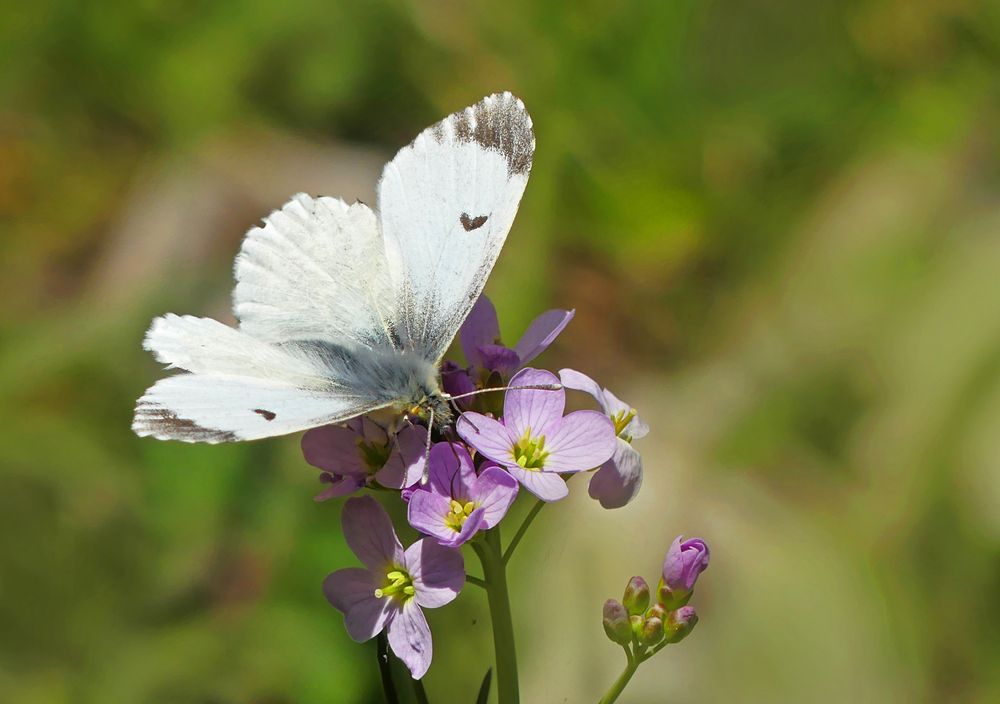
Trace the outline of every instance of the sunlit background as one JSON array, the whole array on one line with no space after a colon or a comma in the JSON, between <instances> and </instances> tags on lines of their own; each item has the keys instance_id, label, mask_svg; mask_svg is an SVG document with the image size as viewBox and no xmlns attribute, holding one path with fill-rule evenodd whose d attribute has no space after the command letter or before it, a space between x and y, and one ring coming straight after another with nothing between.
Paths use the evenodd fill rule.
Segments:
<instances>
[{"instance_id":1,"label":"sunlit background","mask_svg":"<svg viewBox=\"0 0 1000 704\"><path fill-rule=\"evenodd\" d=\"M622 653L602 635L600 608L635 573L655 580L664 551L676 533L706 537L714 556L694 598L702 620L692 637L642 667L621 702L1000 702L1000 4L976 0L545 2L334 1L212 2L34 0L0 5L0 701L16 703L314 703L379 701L373 644L353 645L319 588L328 571L354 563L339 532L339 503L316 504L317 474L301 460L296 437L235 446L191 446L138 439L128 430L134 401L161 373L139 344L151 317L169 311L230 319L231 262L244 232L297 190L372 202L380 164L425 126L491 92L509 88L524 99L536 123L538 154L518 218L489 285L508 344L546 307L577 308L576 319L540 363L588 372L638 407L653 431L637 445L647 461L644 490L629 508L606 512L574 481L572 499L546 507L511 566L525 704L596 701L622 667ZM470 702L493 654L482 593L467 589L454 605L431 613L436 658L426 681L433 702Z\"/></svg>"}]
</instances>

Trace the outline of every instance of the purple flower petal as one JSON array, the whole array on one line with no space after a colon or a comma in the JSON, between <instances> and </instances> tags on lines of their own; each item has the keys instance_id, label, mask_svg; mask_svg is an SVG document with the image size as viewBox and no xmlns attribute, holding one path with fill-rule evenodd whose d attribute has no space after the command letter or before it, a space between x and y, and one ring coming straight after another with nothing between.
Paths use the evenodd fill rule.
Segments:
<instances>
[{"instance_id":1,"label":"purple flower petal","mask_svg":"<svg viewBox=\"0 0 1000 704\"><path fill-rule=\"evenodd\" d=\"M521 361L517 353L513 350L502 345L484 345L479 348L482 368L499 373L503 378L509 378L515 371L521 367Z\"/></svg>"},{"instance_id":2,"label":"purple flower petal","mask_svg":"<svg viewBox=\"0 0 1000 704\"><path fill-rule=\"evenodd\" d=\"M591 478L589 485L589 493L592 498L597 499L604 508L609 509L624 507L637 495L642 483L642 459L638 452L625 440L618 437L613 457L602 465Z\"/></svg>"},{"instance_id":3,"label":"purple flower petal","mask_svg":"<svg viewBox=\"0 0 1000 704\"><path fill-rule=\"evenodd\" d=\"M328 473L325 473L320 476L320 482L330 485L314 497L314 501L321 502L329 499L354 493L365 486L365 482L363 477L355 476L341 476Z\"/></svg>"},{"instance_id":4,"label":"purple flower petal","mask_svg":"<svg viewBox=\"0 0 1000 704\"><path fill-rule=\"evenodd\" d=\"M407 549L405 555L405 567L410 576L415 588L415 601L422 606L429 608L435 608L451 602L463 587L465 582L464 560L458 550L442 546L430 539L421 539Z\"/></svg>"},{"instance_id":5,"label":"purple flower petal","mask_svg":"<svg viewBox=\"0 0 1000 704\"><path fill-rule=\"evenodd\" d=\"M562 384L568 388L585 392L594 397L598 402L606 415L613 417L621 413L627 414L633 410L630 405L622 401L610 391L602 388L591 377L572 369L562 369L559 373ZM647 435L649 430L648 425L636 414L628 425L623 429L622 434L634 439L638 439Z\"/></svg>"},{"instance_id":6,"label":"purple flower petal","mask_svg":"<svg viewBox=\"0 0 1000 704\"><path fill-rule=\"evenodd\" d=\"M548 310L536 318L515 346L515 350L519 356L521 365L527 364L544 351L557 337L573 318L575 310Z\"/></svg>"},{"instance_id":7,"label":"purple flower petal","mask_svg":"<svg viewBox=\"0 0 1000 704\"><path fill-rule=\"evenodd\" d=\"M546 437L545 450L550 453L544 462L544 472L573 472L587 470L600 466L612 456L616 445L616 438L613 424L608 417L596 411L584 411L572 412L564 417Z\"/></svg>"},{"instance_id":8,"label":"purple flower petal","mask_svg":"<svg viewBox=\"0 0 1000 704\"><path fill-rule=\"evenodd\" d=\"M464 502L470 498L471 485L476 479L476 472L471 457L465 447L457 443L442 442L435 445L431 448L429 460L429 486L431 490L441 495Z\"/></svg>"},{"instance_id":9,"label":"purple flower petal","mask_svg":"<svg viewBox=\"0 0 1000 704\"><path fill-rule=\"evenodd\" d=\"M483 528L489 529L498 524L505 515L516 498L518 491L518 481L506 471L494 465L485 468L476 480L469 495L469 499L477 503L482 513Z\"/></svg>"},{"instance_id":10,"label":"purple flower petal","mask_svg":"<svg viewBox=\"0 0 1000 704\"><path fill-rule=\"evenodd\" d=\"M566 497L569 492L565 482L558 474L538 471L526 470L515 465L507 468L509 473L515 478L530 492L543 501L550 502L559 500Z\"/></svg>"},{"instance_id":11,"label":"purple flower petal","mask_svg":"<svg viewBox=\"0 0 1000 704\"><path fill-rule=\"evenodd\" d=\"M374 594L375 589L379 587L375 574L369 570L361 568L345 568L334 572L327 576L323 584L324 593L329 602L337 609L345 613L362 601L375 599Z\"/></svg>"},{"instance_id":12,"label":"purple flower petal","mask_svg":"<svg viewBox=\"0 0 1000 704\"><path fill-rule=\"evenodd\" d=\"M419 426L407 426L398 432L395 439L395 445L385 465L375 475L375 479L383 486L388 488L399 489L412 485L421 479L423 474L427 430Z\"/></svg>"},{"instance_id":13,"label":"purple flower petal","mask_svg":"<svg viewBox=\"0 0 1000 704\"><path fill-rule=\"evenodd\" d=\"M440 542L450 543L457 533L445 523L445 519L451 509L451 503L449 498L438 493L424 489L417 489L411 496L408 504L407 513L407 520L413 528L420 532L433 537Z\"/></svg>"},{"instance_id":14,"label":"purple flower petal","mask_svg":"<svg viewBox=\"0 0 1000 704\"><path fill-rule=\"evenodd\" d=\"M476 386L467 369L461 368L455 363L451 361L445 361L441 368L442 389L451 396L458 396L475 391Z\"/></svg>"},{"instance_id":15,"label":"purple flower petal","mask_svg":"<svg viewBox=\"0 0 1000 704\"><path fill-rule=\"evenodd\" d=\"M597 382L587 375L572 369L566 368L559 371L560 382L567 388L584 392L589 394L595 398L601 406L602 410L607 411L604 402L604 397L602 389Z\"/></svg>"},{"instance_id":16,"label":"purple flower petal","mask_svg":"<svg viewBox=\"0 0 1000 704\"><path fill-rule=\"evenodd\" d=\"M390 647L398 658L404 662L414 679L421 679L429 668L432 657L432 641L430 629L419 606L412 600L406 603L389 624L387 634Z\"/></svg>"},{"instance_id":17,"label":"purple flower petal","mask_svg":"<svg viewBox=\"0 0 1000 704\"><path fill-rule=\"evenodd\" d=\"M359 433L365 442L384 445L388 442L389 438L388 434L385 428L366 415L360 416L360 428Z\"/></svg>"},{"instance_id":18,"label":"purple flower petal","mask_svg":"<svg viewBox=\"0 0 1000 704\"><path fill-rule=\"evenodd\" d=\"M370 496L348 499L342 510L342 525L346 540L351 549L366 566L377 571L386 569L389 565L401 565L403 558L403 549L395 533L389 516L377 501Z\"/></svg>"},{"instance_id":19,"label":"purple flower petal","mask_svg":"<svg viewBox=\"0 0 1000 704\"><path fill-rule=\"evenodd\" d=\"M515 462L513 455L513 447L516 440L502 423L479 413L467 412L461 415L456 424L456 429L460 437L475 448L479 453L492 460L504 465L508 465Z\"/></svg>"},{"instance_id":20,"label":"purple flower petal","mask_svg":"<svg viewBox=\"0 0 1000 704\"><path fill-rule=\"evenodd\" d=\"M344 623L349 636L357 642L367 641L382 631L386 624L393 620L399 609L399 603L390 598L377 599L373 597L369 600L360 601L351 607L345 615Z\"/></svg>"},{"instance_id":21,"label":"purple flower petal","mask_svg":"<svg viewBox=\"0 0 1000 704\"><path fill-rule=\"evenodd\" d=\"M453 532L453 536L450 540L440 543L447 547L456 548L463 544L472 538L479 530L484 528L483 521L484 510L481 508L475 508L467 517L463 523L459 532Z\"/></svg>"},{"instance_id":22,"label":"purple flower petal","mask_svg":"<svg viewBox=\"0 0 1000 704\"><path fill-rule=\"evenodd\" d=\"M492 303L485 295L481 295L473 307L460 329L459 334L460 343L467 362L471 366L485 367L480 351L481 346L497 344L501 336L496 311Z\"/></svg>"},{"instance_id":23,"label":"purple flower petal","mask_svg":"<svg viewBox=\"0 0 1000 704\"><path fill-rule=\"evenodd\" d=\"M348 427L329 425L309 430L302 436L301 447L304 457L309 464L337 475L362 475L366 474L358 446L359 435Z\"/></svg>"},{"instance_id":24,"label":"purple flower petal","mask_svg":"<svg viewBox=\"0 0 1000 704\"><path fill-rule=\"evenodd\" d=\"M519 438L530 429L532 436L547 435L550 431L550 426L557 424L563 413L565 406L565 391L560 388L556 390L530 389L516 389L521 386L559 385L559 377L548 371L528 368L521 371L510 380L511 390L507 391L504 403L504 423L515 438Z\"/></svg>"},{"instance_id":25,"label":"purple flower petal","mask_svg":"<svg viewBox=\"0 0 1000 704\"><path fill-rule=\"evenodd\" d=\"M671 590L692 590L700 574L708 567L710 554L707 544L700 538L682 540L682 536L678 536L673 542L668 550L664 561L662 573L665 585Z\"/></svg>"}]
</instances>

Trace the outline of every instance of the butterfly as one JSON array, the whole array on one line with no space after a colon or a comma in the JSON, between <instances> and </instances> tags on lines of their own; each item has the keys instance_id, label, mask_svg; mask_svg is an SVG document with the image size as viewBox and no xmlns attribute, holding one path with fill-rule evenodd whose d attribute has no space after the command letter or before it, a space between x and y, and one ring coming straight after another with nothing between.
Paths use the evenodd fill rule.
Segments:
<instances>
[{"instance_id":1,"label":"butterfly","mask_svg":"<svg viewBox=\"0 0 1000 704\"><path fill-rule=\"evenodd\" d=\"M381 409L415 412L443 424L452 417L448 397L441 389L438 365L481 292L510 230L530 172L535 144L531 120L521 100L508 93L493 94L424 130L385 166L377 186L377 213L363 203L299 194L247 233L235 262L234 312L239 322L237 329L208 318L168 314L154 320L142 344L157 360L183 372L157 381L137 402L132 428L140 437L211 443L267 438L343 421Z\"/></svg>"}]
</instances>

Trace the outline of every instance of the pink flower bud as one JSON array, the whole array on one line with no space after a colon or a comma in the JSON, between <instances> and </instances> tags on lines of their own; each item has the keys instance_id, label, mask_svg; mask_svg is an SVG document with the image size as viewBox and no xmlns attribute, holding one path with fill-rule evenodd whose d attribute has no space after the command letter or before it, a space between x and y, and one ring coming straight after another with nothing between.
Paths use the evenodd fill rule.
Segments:
<instances>
[{"instance_id":1,"label":"pink flower bud","mask_svg":"<svg viewBox=\"0 0 1000 704\"><path fill-rule=\"evenodd\" d=\"M669 614L665 629L666 637L670 643L678 643L690 633L698 622L698 617L694 608L690 606L684 606Z\"/></svg>"},{"instance_id":2,"label":"pink flower bud","mask_svg":"<svg viewBox=\"0 0 1000 704\"><path fill-rule=\"evenodd\" d=\"M603 609L603 625L608 638L614 642L625 645L632 641L632 627L629 620L629 614L621 603L613 599L609 599L605 603Z\"/></svg>"},{"instance_id":3,"label":"pink flower bud","mask_svg":"<svg viewBox=\"0 0 1000 704\"><path fill-rule=\"evenodd\" d=\"M699 538L684 540L679 536L672 543L664 560L662 576L658 589L658 598L667 610L677 609L687 603L699 576L709 565L709 550L707 544Z\"/></svg>"}]
</instances>

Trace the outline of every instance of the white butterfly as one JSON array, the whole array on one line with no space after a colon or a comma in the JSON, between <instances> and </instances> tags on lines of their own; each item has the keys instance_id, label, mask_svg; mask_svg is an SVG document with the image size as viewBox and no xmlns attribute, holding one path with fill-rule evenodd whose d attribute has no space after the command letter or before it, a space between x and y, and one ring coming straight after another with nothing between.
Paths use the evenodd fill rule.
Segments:
<instances>
[{"instance_id":1,"label":"white butterfly","mask_svg":"<svg viewBox=\"0 0 1000 704\"><path fill-rule=\"evenodd\" d=\"M416 409L448 419L448 397L440 390L438 366L444 353L482 291L511 226L530 171L535 144L530 117L519 99L505 92L489 96L425 130L386 165L378 185L378 214L364 204L299 194L247 234L235 263L234 311L240 322L237 330L211 319L169 314L154 320L143 343L160 361L186 372L157 381L137 402L132 429L141 436L211 443L277 436L346 420L381 408Z\"/></svg>"}]
</instances>

